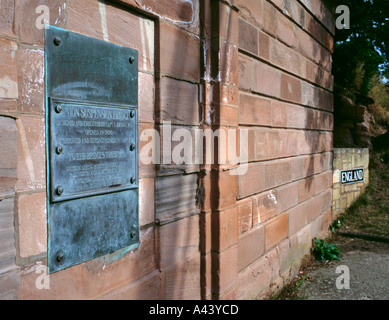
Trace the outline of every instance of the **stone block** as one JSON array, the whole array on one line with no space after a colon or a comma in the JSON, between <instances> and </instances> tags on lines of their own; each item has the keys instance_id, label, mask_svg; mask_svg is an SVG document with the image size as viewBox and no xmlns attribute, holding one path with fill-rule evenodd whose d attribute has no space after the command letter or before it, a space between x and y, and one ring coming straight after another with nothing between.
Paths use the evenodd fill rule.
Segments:
<instances>
[{"instance_id":1,"label":"stone block","mask_svg":"<svg viewBox=\"0 0 389 320\"><path fill-rule=\"evenodd\" d=\"M198 86L194 84L165 77L159 80L159 86L157 86L157 97L159 94L159 103L157 103L157 109L160 114L156 120L159 121L169 121L175 124L198 124L199 122Z\"/></svg>"},{"instance_id":2,"label":"stone block","mask_svg":"<svg viewBox=\"0 0 389 320\"><path fill-rule=\"evenodd\" d=\"M268 222L267 222L265 226L266 244L266 251L268 251L282 240L286 238L288 235L288 214L284 213L274 218Z\"/></svg>"},{"instance_id":3,"label":"stone block","mask_svg":"<svg viewBox=\"0 0 389 320\"><path fill-rule=\"evenodd\" d=\"M43 193L27 194L22 194L18 196L18 217L19 253L21 258L25 258L38 255L47 252L47 240L46 193L42 192Z\"/></svg>"},{"instance_id":4,"label":"stone block","mask_svg":"<svg viewBox=\"0 0 389 320\"><path fill-rule=\"evenodd\" d=\"M18 180L17 187L18 191L43 190L46 188L46 171L45 160L44 162L46 152L45 143L45 121L43 117L39 117L23 115L15 121L18 129L18 163L17 172Z\"/></svg>"},{"instance_id":5,"label":"stone block","mask_svg":"<svg viewBox=\"0 0 389 320\"><path fill-rule=\"evenodd\" d=\"M186 79L190 81L198 82L200 77L200 41L193 35L168 24L162 23L159 25L160 31L160 44L159 48L160 54L160 73L172 76L176 78Z\"/></svg>"},{"instance_id":6,"label":"stone block","mask_svg":"<svg viewBox=\"0 0 389 320\"><path fill-rule=\"evenodd\" d=\"M265 247L266 249L265 240L265 226L260 225L253 228L249 231L243 234L240 238L238 242L238 250L239 248L238 257L239 257L238 262L239 271L245 268L256 260L265 253ZM255 245L252 244L255 243Z\"/></svg>"},{"instance_id":7,"label":"stone block","mask_svg":"<svg viewBox=\"0 0 389 320\"><path fill-rule=\"evenodd\" d=\"M271 121L271 100L267 99L254 95L245 94L241 93L240 96L239 122L239 124L244 125L270 125Z\"/></svg>"},{"instance_id":8,"label":"stone block","mask_svg":"<svg viewBox=\"0 0 389 320\"><path fill-rule=\"evenodd\" d=\"M166 268L174 264L188 260L199 252L199 215L194 215L189 217L163 225L157 228L157 244L160 268Z\"/></svg>"},{"instance_id":9,"label":"stone block","mask_svg":"<svg viewBox=\"0 0 389 320\"><path fill-rule=\"evenodd\" d=\"M18 48L17 43L13 41L4 39L0 39L0 75L1 73L0 82L0 98L5 99L17 99L18 97L17 67L16 58L15 56Z\"/></svg>"},{"instance_id":10,"label":"stone block","mask_svg":"<svg viewBox=\"0 0 389 320\"><path fill-rule=\"evenodd\" d=\"M231 246L237 243L239 231L238 226L238 207L233 207L228 209L217 212L212 212L212 249L218 251L222 251Z\"/></svg>"}]
</instances>

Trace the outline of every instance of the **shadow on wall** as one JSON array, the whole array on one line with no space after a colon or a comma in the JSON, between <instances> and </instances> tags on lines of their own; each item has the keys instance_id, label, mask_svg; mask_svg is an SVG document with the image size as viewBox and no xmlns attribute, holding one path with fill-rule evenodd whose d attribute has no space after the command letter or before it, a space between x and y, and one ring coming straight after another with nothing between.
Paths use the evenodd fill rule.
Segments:
<instances>
[{"instance_id":1,"label":"shadow on wall","mask_svg":"<svg viewBox=\"0 0 389 320\"><path fill-rule=\"evenodd\" d=\"M331 134L325 134L323 142L322 137L323 131L315 129L318 133L318 137L315 137L311 130L305 131L305 141L310 147L310 154L322 153L326 148L327 145L330 145L330 150L326 150L327 152L333 150L333 135L332 133L334 121L333 112L333 96L331 91L333 87L333 82L332 77L325 77L322 70L319 67L314 77L314 83L325 85L327 88L321 87L319 90L316 86L312 95L306 103L310 106L318 105L313 109L308 109L305 128L309 129L316 128L322 128L323 124L328 122L328 127L331 131ZM315 43L314 48L314 56L320 58L315 61L318 66L328 66L331 71L331 59L327 59L327 55L322 53L328 51L328 49L323 47L319 43ZM307 172L307 176L312 176L315 172L315 162L314 157L310 157ZM317 30L317 22L311 18L306 30L316 31L319 36L324 34ZM322 155L320 158L320 167L323 168L327 161L330 161L332 169L332 159L327 159ZM308 189L307 191L311 191L313 179L308 179L306 185ZM321 39L315 39L319 42L323 42L328 44L325 37L321 36ZM329 113L324 116L323 112L315 112L317 107ZM330 91L327 87L331 87ZM323 83L323 78L325 79Z\"/></svg>"},{"instance_id":2,"label":"shadow on wall","mask_svg":"<svg viewBox=\"0 0 389 320\"><path fill-rule=\"evenodd\" d=\"M218 102L221 102L222 98L220 94L220 82L227 82L229 78L230 66L230 60L231 56L228 55L230 45L224 40L220 41L220 16L219 3L213 2L210 9L211 25L210 35L203 34L210 46L209 56L210 61L209 64L204 62L202 65L203 69L201 73L205 75L210 74L210 79L206 79L211 81L212 98L210 103L214 103L214 108L223 108ZM211 273L210 286L209 290L212 298L218 293L219 280L217 275L218 271L214 268L220 265L217 248L214 247L215 243L214 239L216 231L221 229L220 225L220 219L214 219L213 216L218 214L220 194L219 185L219 177L218 173L221 169L217 162L212 167L210 190L211 208L211 217L210 221L211 237L211 259L210 264ZM210 122L211 129L215 132L220 126L222 112L213 109L213 117ZM216 148L212 151L214 159L218 159L218 146L215 141ZM226 31L226 39L232 39L231 27ZM207 298L206 284L204 280L203 287L203 299ZM230 12L227 18L227 26L233 25L231 22L232 17ZM204 117L206 120L206 106L203 111ZM202 277L205 277L206 270L202 270ZM204 16L206 13L207 8L203 8ZM206 0L201 5L206 6ZM203 236L201 241L207 241ZM213 84L216 88L216 90L213 89ZM203 30L206 31L205 25Z\"/></svg>"},{"instance_id":3,"label":"shadow on wall","mask_svg":"<svg viewBox=\"0 0 389 320\"><path fill-rule=\"evenodd\" d=\"M171 134L184 125L188 130L198 125L195 120L200 111L191 109L198 107L198 83L194 85L192 81L182 80L179 74L185 67L194 63L191 59L191 49L186 46L182 38L194 37L189 33L164 22L161 18L156 24L156 57L155 66L157 78L156 80L155 125L160 134L161 140L161 165L156 165L155 194L155 204L156 268L162 272L165 294L162 299L171 300L200 299L200 272L195 270L197 265L200 269L199 236L199 206L196 198L199 182L198 167L184 164L163 164L163 151L172 152L173 148L183 140L173 142L170 136L164 136L163 127L163 121L171 121ZM196 14L192 1L176 1L174 12L180 17L186 17L190 14ZM172 143L164 146L164 139L168 139ZM197 258L198 263L194 263Z\"/></svg>"}]
</instances>

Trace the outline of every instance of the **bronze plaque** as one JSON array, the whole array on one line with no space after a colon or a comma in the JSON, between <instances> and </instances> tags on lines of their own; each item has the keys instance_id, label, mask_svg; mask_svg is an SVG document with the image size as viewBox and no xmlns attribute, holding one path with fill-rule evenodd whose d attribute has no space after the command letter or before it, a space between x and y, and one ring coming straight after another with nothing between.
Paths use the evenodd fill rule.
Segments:
<instances>
[{"instance_id":1,"label":"bronze plaque","mask_svg":"<svg viewBox=\"0 0 389 320\"><path fill-rule=\"evenodd\" d=\"M52 99L50 103L50 184L51 198L53 202L62 201L86 196L122 190L137 187L137 118L136 109L117 106L87 103L75 103Z\"/></svg>"},{"instance_id":2,"label":"bronze plaque","mask_svg":"<svg viewBox=\"0 0 389 320\"><path fill-rule=\"evenodd\" d=\"M139 240L138 207L138 189L132 189L119 192L76 199L74 200L54 203L51 207L51 212L48 229L50 236L48 249L49 267L50 272L54 272L115 251L124 248L133 248L137 247Z\"/></svg>"},{"instance_id":3,"label":"bronze plaque","mask_svg":"<svg viewBox=\"0 0 389 320\"><path fill-rule=\"evenodd\" d=\"M126 252L139 246L138 187L138 55L136 50L50 26L45 32L46 98L46 152L47 156L48 262L50 272L55 272L121 249Z\"/></svg>"}]
</instances>

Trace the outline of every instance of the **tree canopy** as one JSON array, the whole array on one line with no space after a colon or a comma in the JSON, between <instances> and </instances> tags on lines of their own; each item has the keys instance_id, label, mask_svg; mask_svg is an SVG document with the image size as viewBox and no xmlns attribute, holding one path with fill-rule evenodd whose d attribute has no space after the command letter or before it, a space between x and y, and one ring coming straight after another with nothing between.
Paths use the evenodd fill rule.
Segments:
<instances>
[{"instance_id":1,"label":"tree canopy","mask_svg":"<svg viewBox=\"0 0 389 320\"><path fill-rule=\"evenodd\" d=\"M335 82L338 86L358 91L367 95L370 89L370 84L374 75L378 73L382 76L389 78L389 0L345 0L344 4L348 6L350 10L350 29L337 29L335 36L335 44L333 60L333 73L335 77Z\"/></svg>"}]
</instances>

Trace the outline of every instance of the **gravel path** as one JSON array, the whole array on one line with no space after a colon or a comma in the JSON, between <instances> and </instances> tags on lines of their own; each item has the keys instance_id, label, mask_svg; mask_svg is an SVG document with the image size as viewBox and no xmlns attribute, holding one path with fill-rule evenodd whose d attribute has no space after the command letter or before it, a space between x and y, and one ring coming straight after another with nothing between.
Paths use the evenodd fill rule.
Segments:
<instances>
[{"instance_id":1,"label":"gravel path","mask_svg":"<svg viewBox=\"0 0 389 320\"><path fill-rule=\"evenodd\" d=\"M389 300L389 244L372 242L359 239L341 239L339 246L343 252L341 261L322 263L317 263L306 271L311 281L305 280L299 291L299 296L302 296L309 300ZM349 282L347 279L347 273L349 273ZM349 288L346 287L349 283Z\"/></svg>"}]
</instances>

